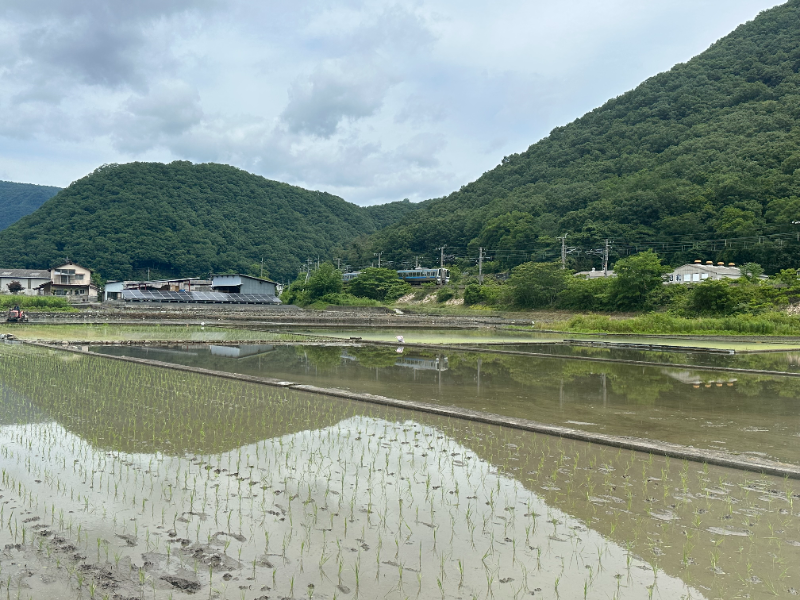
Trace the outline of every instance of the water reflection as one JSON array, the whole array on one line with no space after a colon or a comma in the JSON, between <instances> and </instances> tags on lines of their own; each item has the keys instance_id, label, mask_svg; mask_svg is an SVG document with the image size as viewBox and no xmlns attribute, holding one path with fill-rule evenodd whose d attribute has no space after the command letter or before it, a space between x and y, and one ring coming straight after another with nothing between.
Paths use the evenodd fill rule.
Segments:
<instances>
[{"instance_id":1,"label":"water reflection","mask_svg":"<svg viewBox=\"0 0 800 600\"><path fill-rule=\"evenodd\" d=\"M401 399L441 403L555 424L575 425L582 422L581 428L619 435L630 435L735 452L756 452L778 460L800 463L800 415L796 409L800 390L800 380L770 376L725 373L611 363L598 363L563 359L449 350L439 351L406 347L400 356L393 347L366 345L286 345L234 360L202 347L174 347L165 355L162 348L126 347L97 347L98 352L148 358L187 365L389 396Z\"/></svg>"},{"instance_id":2,"label":"water reflection","mask_svg":"<svg viewBox=\"0 0 800 600\"><path fill-rule=\"evenodd\" d=\"M1 406L9 404L49 417L33 426L25 416L0 428L0 449L4 467L0 565L15 588L46 598L36 573L49 573L49 581L67 581L78 596L75 573L99 578L121 597L184 598L185 590L223 596L226 589L251 600L260 596L373 597L533 597L702 598L789 596L794 582L785 576L800 559L798 483L468 422L88 356L18 347L11 352L0 350ZM447 376L461 368L451 354L447 371L390 366L406 374ZM314 369L308 349L292 348L295 359ZM370 350L362 358L375 364L388 359ZM259 359L257 355L240 359L214 357L238 364Z\"/></svg>"}]
</instances>

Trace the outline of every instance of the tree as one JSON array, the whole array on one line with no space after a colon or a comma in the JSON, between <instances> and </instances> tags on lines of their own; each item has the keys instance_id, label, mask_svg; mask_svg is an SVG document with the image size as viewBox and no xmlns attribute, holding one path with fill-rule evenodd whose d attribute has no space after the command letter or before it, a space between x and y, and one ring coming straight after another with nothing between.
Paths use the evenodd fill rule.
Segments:
<instances>
[{"instance_id":1,"label":"tree","mask_svg":"<svg viewBox=\"0 0 800 600\"><path fill-rule=\"evenodd\" d=\"M695 314L709 314L728 315L735 312L738 304L735 292L728 280L708 280L698 285L692 287L687 304L687 308Z\"/></svg>"},{"instance_id":2,"label":"tree","mask_svg":"<svg viewBox=\"0 0 800 600\"><path fill-rule=\"evenodd\" d=\"M321 265L308 280L305 285L305 289L312 301L323 297L328 294L336 294L341 292L343 288L342 275L340 271L331 263L326 262Z\"/></svg>"},{"instance_id":3,"label":"tree","mask_svg":"<svg viewBox=\"0 0 800 600\"><path fill-rule=\"evenodd\" d=\"M13 294L17 294L23 290L23 288L22 284L18 281L13 281L8 284L7 285L9 292Z\"/></svg>"},{"instance_id":4,"label":"tree","mask_svg":"<svg viewBox=\"0 0 800 600\"><path fill-rule=\"evenodd\" d=\"M353 295L381 301L393 301L397 299L411 291L411 286L399 278L395 270L371 267L363 270L349 285L349 290Z\"/></svg>"},{"instance_id":5,"label":"tree","mask_svg":"<svg viewBox=\"0 0 800 600\"><path fill-rule=\"evenodd\" d=\"M572 271L562 269L558 263L540 263L528 262L514 268L507 283L509 299L514 305L524 308L543 308L552 304L556 298L567 286L569 279L572 275Z\"/></svg>"},{"instance_id":6,"label":"tree","mask_svg":"<svg viewBox=\"0 0 800 600\"><path fill-rule=\"evenodd\" d=\"M651 250L644 252L617 261L614 266L615 277L610 285L610 299L613 305L622 310L638 310L647 307L650 295L661 288L663 284L663 275L669 271L669 267L662 264L660 258Z\"/></svg>"},{"instance_id":7,"label":"tree","mask_svg":"<svg viewBox=\"0 0 800 600\"><path fill-rule=\"evenodd\" d=\"M751 282L757 282L762 274L764 273L764 270L759 263L748 262L741 266L740 269L742 276L747 280Z\"/></svg>"},{"instance_id":8,"label":"tree","mask_svg":"<svg viewBox=\"0 0 800 600\"><path fill-rule=\"evenodd\" d=\"M482 301L483 299L481 292L481 287L477 284L471 284L466 287L464 293L464 303L467 305L471 305L476 304Z\"/></svg>"}]
</instances>

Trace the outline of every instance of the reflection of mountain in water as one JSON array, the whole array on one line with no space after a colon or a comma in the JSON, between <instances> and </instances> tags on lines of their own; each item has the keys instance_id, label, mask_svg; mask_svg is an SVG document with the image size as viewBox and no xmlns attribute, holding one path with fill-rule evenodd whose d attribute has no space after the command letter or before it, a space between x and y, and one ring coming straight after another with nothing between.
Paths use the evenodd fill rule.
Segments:
<instances>
[{"instance_id":1,"label":"reflection of mountain in water","mask_svg":"<svg viewBox=\"0 0 800 600\"><path fill-rule=\"evenodd\" d=\"M449 367L449 357L437 355L434 357L417 357L404 355L393 362L393 366L415 369L415 370L438 371L446 371ZM342 349L340 355L342 361L349 361L357 363L361 362L358 357L350 353L347 349Z\"/></svg>"},{"instance_id":2,"label":"reflection of mountain in water","mask_svg":"<svg viewBox=\"0 0 800 600\"><path fill-rule=\"evenodd\" d=\"M4 381L0 383L0 426L25 424L46 422L52 420L42 411L37 408L27 397L12 386ZM0 357L0 360L5 360L5 357Z\"/></svg>"}]
</instances>

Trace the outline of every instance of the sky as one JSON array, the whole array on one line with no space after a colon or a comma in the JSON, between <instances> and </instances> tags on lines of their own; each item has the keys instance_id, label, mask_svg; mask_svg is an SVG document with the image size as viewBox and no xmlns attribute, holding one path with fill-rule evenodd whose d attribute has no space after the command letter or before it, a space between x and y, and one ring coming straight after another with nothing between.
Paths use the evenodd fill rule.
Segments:
<instances>
[{"instance_id":1,"label":"sky","mask_svg":"<svg viewBox=\"0 0 800 600\"><path fill-rule=\"evenodd\" d=\"M295 2L268 0L5 0L0 5L0 179L65 187L105 163L184 160L230 164L268 178L335 194L361 206L410 198L413 202L446 195L498 165L505 155L523 151L550 132L680 62L685 62L758 13L784 2L772 0L499 0L479 2L472 0L351 0Z\"/></svg>"}]
</instances>

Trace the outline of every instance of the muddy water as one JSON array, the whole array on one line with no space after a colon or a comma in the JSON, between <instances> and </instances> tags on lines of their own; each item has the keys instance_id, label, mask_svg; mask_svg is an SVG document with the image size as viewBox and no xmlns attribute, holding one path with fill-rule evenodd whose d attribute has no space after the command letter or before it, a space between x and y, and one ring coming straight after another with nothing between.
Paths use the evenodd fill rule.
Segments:
<instances>
[{"instance_id":1,"label":"muddy water","mask_svg":"<svg viewBox=\"0 0 800 600\"><path fill-rule=\"evenodd\" d=\"M800 463L800 413L797 409L800 392L800 379L782 377L695 371L670 367L650 367L474 352L440 351L406 348L399 354L396 348L372 346L291 346L249 345L238 349L219 346L154 348L134 347L96 347L97 352L146 358L187 365L383 395L406 400L441 403L608 434L631 435L699 447L760 455L780 461Z\"/></svg>"},{"instance_id":2,"label":"muddy water","mask_svg":"<svg viewBox=\"0 0 800 600\"><path fill-rule=\"evenodd\" d=\"M674 598L793 597L799 587L794 566L800 562L799 483L419 414L201 376L40 349L0 346L0 376L4 384L0 401L19 422L0 425L0 548L0 574L10 597L182 598L194 594L235 598L427 598L614 598Z\"/></svg>"}]
</instances>

